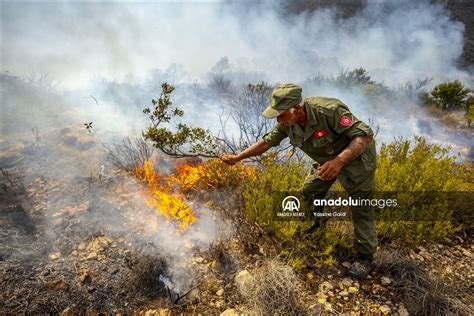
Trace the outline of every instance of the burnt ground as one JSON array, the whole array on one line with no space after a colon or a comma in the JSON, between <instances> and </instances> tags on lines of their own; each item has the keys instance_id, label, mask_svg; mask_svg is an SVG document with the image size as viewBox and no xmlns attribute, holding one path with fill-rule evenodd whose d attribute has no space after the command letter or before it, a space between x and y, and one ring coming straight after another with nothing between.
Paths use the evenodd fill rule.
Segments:
<instances>
[{"instance_id":1,"label":"burnt ground","mask_svg":"<svg viewBox=\"0 0 474 316\"><path fill-rule=\"evenodd\" d=\"M105 176L98 176L101 164L106 164L99 145L86 133L72 128L54 131L36 146L12 144L5 146L21 152L23 159L1 173L0 204L0 313L61 313L68 314L102 313L177 314L183 313L218 314L228 310L248 312L261 305L242 293L236 278L243 270L257 276L270 260L280 257L284 246L265 233L255 224L247 221L239 211L231 195L224 199L218 191L201 192L200 197L217 216L225 216L231 220L235 228L233 235L218 239L208 248L201 248L191 245L186 270L192 280L179 290L166 285L167 280L174 282L172 268L176 260L148 235L149 229L141 218L146 217L145 206L136 201L142 199L138 184L132 177L107 165ZM296 292L305 312L315 315L326 314L369 314L417 315L472 314L472 291L474 276L472 261L474 246L472 236L459 235L422 247L394 249L382 243L376 260L377 268L366 281L358 281L345 277L346 266L352 257L351 253L338 251L336 264L326 266L315 260L307 262L296 274L303 287ZM270 283L261 285L271 293L277 293ZM290 303L266 301L277 306Z\"/></svg>"},{"instance_id":2,"label":"burnt ground","mask_svg":"<svg viewBox=\"0 0 474 316\"><path fill-rule=\"evenodd\" d=\"M50 157L26 156L18 169L2 173L2 181L0 222L2 227L0 238L0 313L17 313L21 312L42 313L57 313L69 308L81 313L88 311L130 312L146 304L151 299L167 298L168 294L163 285L159 280L160 275L167 276L167 264L158 256L151 256L145 252L151 246L145 244L139 248L130 246L128 238L120 233L113 234L111 229L106 235L98 229L96 221L107 216L107 212L126 216L119 203L111 202L105 194L113 187L117 190L117 182L99 182L89 176L63 177L54 174L57 170L41 173L41 169ZM125 201L123 207L128 208Z\"/></svg>"},{"instance_id":3,"label":"burnt ground","mask_svg":"<svg viewBox=\"0 0 474 316\"><path fill-rule=\"evenodd\" d=\"M240 264L216 239L213 247L202 249L192 237L187 240L185 234L179 234L177 228L160 217L145 203L143 186L134 177L110 165L101 145L80 126L55 130L38 142L11 143L3 140L0 161L6 167L1 171L0 204L0 286L0 313L80 313L97 312L130 313L154 307L182 310L196 309L219 312L225 305L223 296L215 297L214 287L226 285L228 298L234 297L235 287L231 281ZM159 230L164 225L172 238L184 240L176 245L190 249L163 249L161 243L167 243L166 236L154 236L152 230ZM176 266L181 266L188 279L179 289L173 285ZM157 228L150 222L157 218L162 219ZM107 172L99 173L103 164ZM221 203L221 207L236 209ZM249 248L258 249L255 243ZM232 298L234 304L239 300ZM181 251L186 257L180 256Z\"/></svg>"}]
</instances>

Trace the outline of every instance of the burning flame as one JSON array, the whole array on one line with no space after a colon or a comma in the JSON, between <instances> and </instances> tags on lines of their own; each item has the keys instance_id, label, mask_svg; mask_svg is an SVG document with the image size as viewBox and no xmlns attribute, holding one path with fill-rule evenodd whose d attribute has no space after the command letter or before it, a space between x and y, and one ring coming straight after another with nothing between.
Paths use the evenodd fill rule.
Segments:
<instances>
[{"instance_id":1,"label":"burning flame","mask_svg":"<svg viewBox=\"0 0 474 316\"><path fill-rule=\"evenodd\" d=\"M187 192L197 189L223 187L230 187L249 178L255 178L257 172L255 167L238 164L235 166L229 166L216 159L203 162L190 161L177 165L172 175L164 175L156 171L152 162L148 160L144 162L144 165L136 168L135 173L136 177L146 182L148 186L146 201L149 206L155 207L156 211L168 220L173 220L178 223L180 231L184 231L197 220L196 214L186 202L183 192Z\"/></svg>"},{"instance_id":2,"label":"burning flame","mask_svg":"<svg viewBox=\"0 0 474 316\"><path fill-rule=\"evenodd\" d=\"M236 183L240 183L248 178L256 178L256 169L252 166L246 166L242 163L232 166L227 165L218 160L210 160L204 163L200 162L196 163L184 163L176 167L175 175L171 179L171 181L177 184L182 190L186 191L198 188L200 185L200 188L233 187Z\"/></svg>"},{"instance_id":3,"label":"burning flame","mask_svg":"<svg viewBox=\"0 0 474 316\"><path fill-rule=\"evenodd\" d=\"M135 176L140 179L146 181L148 185L148 195L145 200L150 207L155 207L156 211L167 219L168 221L172 219L178 223L180 231L182 232L195 222L197 218L195 213L185 201L183 196L178 193L173 193L173 188L169 185L169 181L161 174L155 172L154 166L151 161L145 161L143 167L140 167L135 170Z\"/></svg>"},{"instance_id":4,"label":"burning flame","mask_svg":"<svg viewBox=\"0 0 474 316\"><path fill-rule=\"evenodd\" d=\"M202 181L203 177L205 176L206 170L205 166L203 164L199 164L195 165L187 163L183 163L176 168L175 176L172 177L172 181L178 184L181 188L185 190L189 190L196 187L199 182ZM208 187L213 187L212 183L205 181L205 182Z\"/></svg>"}]
</instances>

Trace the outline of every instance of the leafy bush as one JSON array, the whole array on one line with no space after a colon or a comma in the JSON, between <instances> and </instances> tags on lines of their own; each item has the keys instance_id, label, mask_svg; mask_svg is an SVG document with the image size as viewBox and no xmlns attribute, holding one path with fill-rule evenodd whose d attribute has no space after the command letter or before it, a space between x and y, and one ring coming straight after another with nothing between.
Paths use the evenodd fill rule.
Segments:
<instances>
[{"instance_id":1,"label":"leafy bush","mask_svg":"<svg viewBox=\"0 0 474 316\"><path fill-rule=\"evenodd\" d=\"M333 86L342 88L346 89L356 87L363 87L367 85L373 85L378 86L383 84L379 83L372 80L367 71L363 68L357 68L352 70L345 70L341 71L337 77L330 76L326 76L320 73L317 73L316 76L308 79L303 83L303 86Z\"/></svg>"},{"instance_id":2,"label":"leafy bush","mask_svg":"<svg viewBox=\"0 0 474 316\"><path fill-rule=\"evenodd\" d=\"M270 155L262 160L262 168L257 172L256 176L243 185L243 191L242 195L243 207L247 216L254 220L264 229L271 234L282 239L292 236L296 231L297 226L295 221L275 221L274 215L275 213L273 200L278 192L288 192L301 190L305 173L305 167L302 163L291 161L280 162L275 155Z\"/></svg>"},{"instance_id":3,"label":"leafy bush","mask_svg":"<svg viewBox=\"0 0 474 316\"><path fill-rule=\"evenodd\" d=\"M254 166L241 163L231 166L224 163L218 159L213 159L203 162L186 162L178 165L172 178L175 183L184 191L198 191L203 189L216 188L221 188L234 189L250 179L254 179L256 175L256 170Z\"/></svg>"},{"instance_id":4,"label":"leafy bush","mask_svg":"<svg viewBox=\"0 0 474 316\"><path fill-rule=\"evenodd\" d=\"M179 123L174 127L176 131L171 130L165 126L170 123L173 119L184 116L184 111L178 108L171 109L172 103L170 95L174 91L175 87L167 83L163 83L161 95L158 100L152 99L152 107L143 109L143 113L147 116L151 124L143 134L144 139L152 142L154 147L168 155L178 157L197 157L199 156L213 158L218 158L216 153L218 145L216 138L211 135L210 131L202 128L189 126L185 124Z\"/></svg>"},{"instance_id":5,"label":"leafy bush","mask_svg":"<svg viewBox=\"0 0 474 316\"><path fill-rule=\"evenodd\" d=\"M327 223L326 228L321 228L311 234L303 234L314 222L306 222L286 220L275 220L276 209L273 200L281 193L289 193L301 191L307 169L304 163L290 160L282 162L276 155L271 155L262 160L262 167L255 176L245 183L242 193L243 208L247 216L258 223L262 228L282 244L284 249L282 255L286 256L287 261L296 269L303 269L310 263L318 260L326 264L332 264L334 260L333 253L336 247L341 246L345 248L349 247L349 237L351 229L348 222L340 221Z\"/></svg>"},{"instance_id":6,"label":"leafy bush","mask_svg":"<svg viewBox=\"0 0 474 316\"><path fill-rule=\"evenodd\" d=\"M228 93L230 92L232 88L232 84L231 80L227 78L224 74L220 73L211 73L209 76L209 87L210 89L215 91L219 94L223 95Z\"/></svg>"},{"instance_id":7,"label":"leafy bush","mask_svg":"<svg viewBox=\"0 0 474 316\"><path fill-rule=\"evenodd\" d=\"M401 203L400 208L381 211L380 216L390 219L378 222L378 234L382 237L397 238L407 241L414 241L431 240L443 237L458 231L462 227L454 220L453 213L458 207L462 207L458 201L453 201L456 192L471 191L473 186L469 184L472 178L465 170L466 166L455 162L454 158L449 155L450 148L428 143L421 137L415 137L414 143L405 139L399 139L388 145L383 145L378 158L378 167L376 173L376 184L378 192L394 192L390 198L396 198Z\"/></svg>"},{"instance_id":8,"label":"leafy bush","mask_svg":"<svg viewBox=\"0 0 474 316\"><path fill-rule=\"evenodd\" d=\"M442 83L436 86L431 92L431 99L434 104L444 110L450 110L466 108L466 102L468 97L472 90L466 87L460 82L460 81L456 80L452 82Z\"/></svg>"},{"instance_id":9,"label":"leafy bush","mask_svg":"<svg viewBox=\"0 0 474 316\"><path fill-rule=\"evenodd\" d=\"M368 73L364 68L359 68L349 71L346 70L341 72L335 80L336 85L342 87L347 88L351 86L361 86L371 84L375 84L375 82L371 80L371 78Z\"/></svg>"},{"instance_id":10,"label":"leafy bush","mask_svg":"<svg viewBox=\"0 0 474 316\"><path fill-rule=\"evenodd\" d=\"M468 98L466 102L466 117L468 125L468 127L471 127L474 120L474 96L472 96Z\"/></svg>"}]
</instances>

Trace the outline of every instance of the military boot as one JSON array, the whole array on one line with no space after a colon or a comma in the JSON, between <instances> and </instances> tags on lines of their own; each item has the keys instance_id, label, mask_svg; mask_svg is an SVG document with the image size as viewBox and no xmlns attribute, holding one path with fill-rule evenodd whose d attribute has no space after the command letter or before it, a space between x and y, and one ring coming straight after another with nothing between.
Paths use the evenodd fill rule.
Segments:
<instances>
[{"instance_id":1,"label":"military boot","mask_svg":"<svg viewBox=\"0 0 474 316\"><path fill-rule=\"evenodd\" d=\"M352 277L359 279L365 279L370 273L373 269L372 261L374 256L358 253L355 261L350 267L348 271L348 274Z\"/></svg>"}]
</instances>

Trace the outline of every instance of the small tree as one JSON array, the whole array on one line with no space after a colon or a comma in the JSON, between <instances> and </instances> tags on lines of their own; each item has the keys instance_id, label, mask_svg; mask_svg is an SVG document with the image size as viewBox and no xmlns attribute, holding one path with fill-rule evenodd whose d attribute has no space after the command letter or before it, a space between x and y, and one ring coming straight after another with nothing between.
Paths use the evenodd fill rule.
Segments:
<instances>
[{"instance_id":1,"label":"small tree","mask_svg":"<svg viewBox=\"0 0 474 316\"><path fill-rule=\"evenodd\" d=\"M259 140L274 127L275 121L264 118L262 113L268 105L272 93L273 87L267 83L263 82L256 84L249 84L238 94L233 98L229 100L230 111L229 115L226 119L220 118L222 137L222 143L227 151L238 152L243 150ZM227 125L229 119L233 120L237 126L239 134L237 139L226 132L228 130ZM287 140L282 143L282 146L270 150L273 152L280 153L284 153L290 148ZM260 161L260 157L253 157L248 160L256 161ZM296 153L296 158L300 158L300 154ZM285 155L281 155L281 158L285 158Z\"/></svg>"},{"instance_id":2,"label":"small tree","mask_svg":"<svg viewBox=\"0 0 474 316\"><path fill-rule=\"evenodd\" d=\"M270 99L273 87L264 82L257 84L248 84L240 94L234 98L229 100L231 118L236 122L239 129L239 139L237 143L226 134L225 122L221 122L224 139L228 141L229 148L238 151L247 147L257 141L272 128L273 122L263 117L262 113L267 106Z\"/></svg>"},{"instance_id":3,"label":"small tree","mask_svg":"<svg viewBox=\"0 0 474 316\"><path fill-rule=\"evenodd\" d=\"M471 127L474 120L474 96L470 96L466 101L466 115L468 126L469 127Z\"/></svg>"},{"instance_id":4,"label":"small tree","mask_svg":"<svg viewBox=\"0 0 474 316\"><path fill-rule=\"evenodd\" d=\"M368 73L364 68L358 68L351 71L343 70L335 80L335 84L347 88L353 86L361 86L369 84L376 84L371 78Z\"/></svg>"},{"instance_id":5,"label":"small tree","mask_svg":"<svg viewBox=\"0 0 474 316\"><path fill-rule=\"evenodd\" d=\"M171 109L172 103L170 96L175 87L167 83L162 83L162 92L158 100L152 99L153 108L146 108L142 111L150 119L151 124L143 134L144 139L153 141L153 146L157 148L168 155L176 157L202 157L217 158L219 140L211 135L210 131L201 128L191 127L185 124L180 123L174 126L174 131L162 126L171 122L173 118L184 116L184 111L178 108Z\"/></svg>"},{"instance_id":6,"label":"small tree","mask_svg":"<svg viewBox=\"0 0 474 316\"><path fill-rule=\"evenodd\" d=\"M405 83L402 87L399 88L399 91L406 94L409 98L414 99L418 96L419 100L424 101L425 94L420 94L421 89L429 84L433 79L434 78L425 77L427 78L421 79L417 79L417 83L409 82Z\"/></svg>"},{"instance_id":7,"label":"small tree","mask_svg":"<svg viewBox=\"0 0 474 316\"><path fill-rule=\"evenodd\" d=\"M436 86L431 92L432 99L434 104L439 107L443 110L452 110L466 108L466 102L468 97L472 90L466 87L460 82L460 81L456 80L452 82L442 83Z\"/></svg>"}]
</instances>

